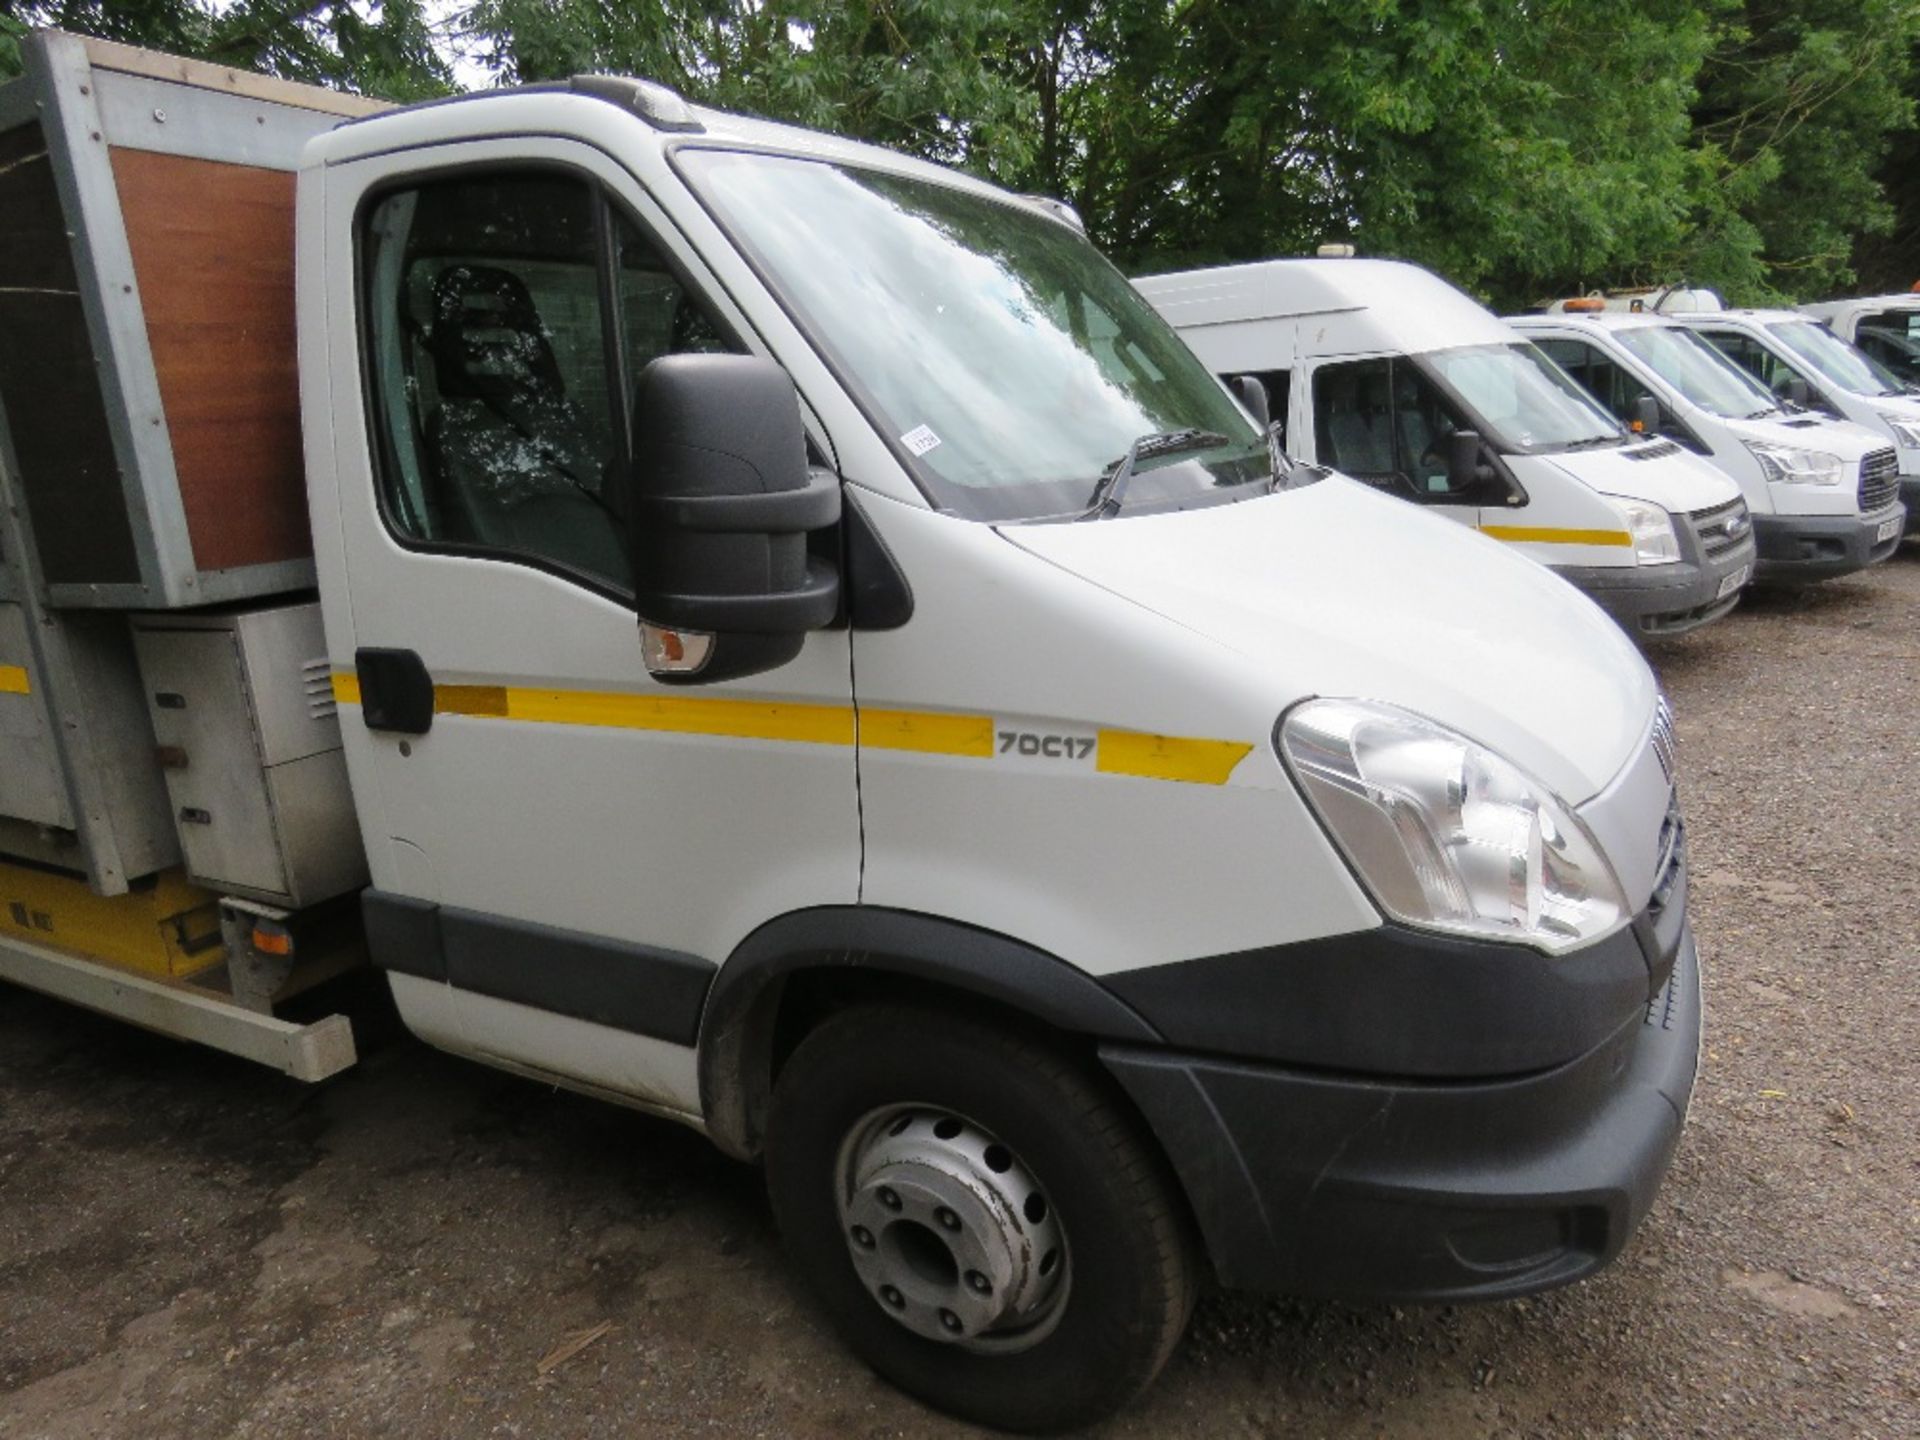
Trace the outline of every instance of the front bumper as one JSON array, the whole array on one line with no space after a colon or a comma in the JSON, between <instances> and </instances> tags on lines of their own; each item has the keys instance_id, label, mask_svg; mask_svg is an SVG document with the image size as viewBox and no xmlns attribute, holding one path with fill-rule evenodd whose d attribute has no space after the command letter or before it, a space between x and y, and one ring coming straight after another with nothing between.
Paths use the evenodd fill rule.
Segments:
<instances>
[{"instance_id":1,"label":"front bumper","mask_svg":"<svg viewBox=\"0 0 1920 1440\"><path fill-rule=\"evenodd\" d=\"M1900 498L1907 510L1906 533L1910 535L1920 531L1920 474L1902 474L1900 478Z\"/></svg>"},{"instance_id":2,"label":"front bumper","mask_svg":"<svg viewBox=\"0 0 1920 1440\"><path fill-rule=\"evenodd\" d=\"M1735 576L1752 577L1756 560L1755 543L1750 535L1716 555L1707 555L1682 514L1674 516L1683 559L1670 564L1624 567L1555 567L1557 573L1583 591L1631 633L1650 636L1679 635L1714 621L1734 608L1746 581Z\"/></svg>"},{"instance_id":3,"label":"front bumper","mask_svg":"<svg viewBox=\"0 0 1920 1440\"><path fill-rule=\"evenodd\" d=\"M1897 549L1912 516L1910 508L1903 517L1901 503L1895 502L1865 516L1754 515L1753 520L1759 558L1756 579L1771 583L1795 583L1822 580L1855 572L1890 556ZM1879 532L1892 521L1892 532L1882 539ZM1902 479L1902 494L1906 494L1906 480Z\"/></svg>"},{"instance_id":4,"label":"front bumper","mask_svg":"<svg viewBox=\"0 0 1920 1440\"><path fill-rule=\"evenodd\" d=\"M1109 1045L1100 1054L1162 1142L1186 1189L1220 1282L1234 1288L1363 1299L1444 1301L1510 1298L1578 1280L1613 1260L1648 1210L1678 1141L1698 1064L1701 1012L1699 967L1691 933L1683 920L1673 969L1647 1006L1592 1049L1555 1069L1511 1078L1449 1083L1372 1079Z\"/></svg>"}]
</instances>

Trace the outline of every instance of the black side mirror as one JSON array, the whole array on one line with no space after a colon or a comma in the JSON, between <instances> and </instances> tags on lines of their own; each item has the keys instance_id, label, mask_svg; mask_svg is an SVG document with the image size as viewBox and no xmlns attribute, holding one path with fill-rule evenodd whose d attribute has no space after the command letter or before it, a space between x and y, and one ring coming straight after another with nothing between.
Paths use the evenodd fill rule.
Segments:
<instances>
[{"instance_id":1,"label":"black side mirror","mask_svg":"<svg viewBox=\"0 0 1920 1440\"><path fill-rule=\"evenodd\" d=\"M1634 402L1633 410L1632 429L1637 433L1650 436L1659 432L1661 425L1661 411L1658 401L1652 395L1642 394Z\"/></svg>"},{"instance_id":2,"label":"black side mirror","mask_svg":"<svg viewBox=\"0 0 1920 1440\"><path fill-rule=\"evenodd\" d=\"M1482 442L1478 433L1470 430L1454 430L1446 436L1447 480L1449 491L1454 494L1463 494L1474 489L1491 476L1490 468L1481 463Z\"/></svg>"},{"instance_id":3,"label":"black side mirror","mask_svg":"<svg viewBox=\"0 0 1920 1440\"><path fill-rule=\"evenodd\" d=\"M1802 408L1810 407L1813 401L1813 394L1811 386L1807 380L1797 375L1788 377L1780 384L1776 386L1776 393Z\"/></svg>"},{"instance_id":4,"label":"black side mirror","mask_svg":"<svg viewBox=\"0 0 1920 1440\"><path fill-rule=\"evenodd\" d=\"M1255 376L1243 374L1230 377L1227 383L1244 409L1254 418L1264 432L1273 423L1270 411L1270 399L1265 383Z\"/></svg>"},{"instance_id":5,"label":"black side mirror","mask_svg":"<svg viewBox=\"0 0 1920 1440\"><path fill-rule=\"evenodd\" d=\"M810 552L807 534L837 524L842 500L837 476L810 468L796 391L785 372L766 358L683 354L658 357L642 372L634 396L630 524L633 585L648 667L662 681L705 682L759 673L797 657L807 632L831 624L840 608L840 581L834 565Z\"/></svg>"}]
</instances>

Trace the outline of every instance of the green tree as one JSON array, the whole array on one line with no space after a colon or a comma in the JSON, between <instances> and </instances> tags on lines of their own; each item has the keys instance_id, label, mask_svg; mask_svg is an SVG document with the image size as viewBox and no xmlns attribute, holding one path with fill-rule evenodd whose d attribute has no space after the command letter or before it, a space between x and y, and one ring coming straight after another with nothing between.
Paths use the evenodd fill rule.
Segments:
<instances>
[{"instance_id":1,"label":"green tree","mask_svg":"<svg viewBox=\"0 0 1920 1440\"><path fill-rule=\"evenodd\" d=\"M1911 126L1915 109L1911 86L1914 45L1920 38L1920 4L1913 0L1745 0L1720 25L1700 76L1700 98L1693 112L1694 136L1701 163L1696 185L1696 247L1690 258L1694 278L1718 284L1737 299L1801 298L1848 289L1854 280L1851 257L1858 237L1886 233L1894 216L1877 173L1892 137Z\"/></svg>"},{"instance_id":2,"label":"green tree","mask_svg":"<svg viewBox=\"0 0 1920 1440\"><path fill-rule=\"evenodd\" d=\"M452 91L452 75L427 16L425 0L241 0L223 5L207 0L0 0L0 74L18 72L18 40L31 28L49 26L317 84L400 100L422 99Z\"/></svg>"}]
</instances>

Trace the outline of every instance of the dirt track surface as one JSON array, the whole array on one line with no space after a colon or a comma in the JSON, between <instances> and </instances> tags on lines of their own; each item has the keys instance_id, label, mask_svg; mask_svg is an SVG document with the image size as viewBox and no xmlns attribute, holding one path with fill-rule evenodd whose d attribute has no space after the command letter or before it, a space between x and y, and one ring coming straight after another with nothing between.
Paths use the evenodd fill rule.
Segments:
<instances>
[{"instance_id":1,"label":"dirt track surface","mask_svg":"<svg viewBox=\"0 0 1920 1440\"><path fill-rule=\"evenodd\" d=\"M0 990L0 1437L434 1436L953 1435L969 1433L890 1391L835 1344L784 1271L755 1172L726 1161L690 1132L443 1058L394 1033L375 1034L359 1069L313 1090L7 989ZM1694 868L1693 911L1708 977L1707 1057L1677 1161L1651 1217L1617 1266L1591 1282L1525 1302L1470 1309L1354 1308L1240 1297L1209 1298L1157 1389L1105 1432L1115 1436L1841 1436L1902 1440L1920 1433L1920 706L1920 545L1887 566L1799 598L1750 600L1733 618L1654 654L1677 711ZM599 1331L572 1359L550 1363L563 1343ZM355 1013L379 1025L378 998L359 997Z\"/></svg>"}]
</instances>

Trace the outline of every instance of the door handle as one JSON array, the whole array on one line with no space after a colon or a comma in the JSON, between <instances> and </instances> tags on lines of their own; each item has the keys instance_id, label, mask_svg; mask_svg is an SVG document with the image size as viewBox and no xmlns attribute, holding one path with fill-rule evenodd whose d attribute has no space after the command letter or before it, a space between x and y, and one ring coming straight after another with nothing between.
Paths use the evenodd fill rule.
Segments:
<instances>
[{"instance_id":1,"label":"door handle","mask_svg":"<svg viewBox=\"0 0 1920 1440\"><path fill-rule=\"evenodd\" d=\"M434 710L434 689L430 674L418 654L412 650L364 647L356 650L355 669L359 684L363 720L368 729L416 735L426 734L431 728Z\"/></svg>"}]
</instances>

